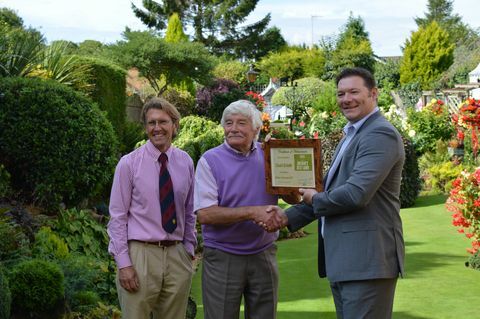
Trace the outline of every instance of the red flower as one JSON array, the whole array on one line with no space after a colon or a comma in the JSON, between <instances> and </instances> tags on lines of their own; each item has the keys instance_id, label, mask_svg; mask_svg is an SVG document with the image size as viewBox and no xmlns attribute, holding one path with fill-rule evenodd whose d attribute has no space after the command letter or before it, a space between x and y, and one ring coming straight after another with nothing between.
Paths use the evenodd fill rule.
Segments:
<instances>
[{"instance_id":1,"label":"red flower","mask_svg":"<svg viewBox=\"0 0 480 319\"><path fill-rule=\"evenodd\" d=\"M299 124L300 127L304 127L305 125L305 124L302 120Z\"/></svg>"},{"instance_id":2,"label":"red flower","mask_svg":"<svg viewBox=\"0 0 480 319\"><path fill-rule=\"evenodd\" d=\"M316 130L313 135L314 139L318 139L319 134L318 133Z\"/></svg>"}]
</instances>

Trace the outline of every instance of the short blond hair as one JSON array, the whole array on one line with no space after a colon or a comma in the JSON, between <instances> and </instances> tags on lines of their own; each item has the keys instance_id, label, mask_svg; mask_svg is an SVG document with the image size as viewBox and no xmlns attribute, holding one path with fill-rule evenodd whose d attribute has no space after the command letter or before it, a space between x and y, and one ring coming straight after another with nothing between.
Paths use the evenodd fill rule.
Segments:
<instances>
[{"instance_id":1,"label":"short blond hair","mask_svg":"<svg viewBox=\"0 0 480 319\"><path fill-rule=\"evenodd\" d=\"M160 97L155 97L148 100L144 105L142 111L141 118L144 126L147 126L146 120L146 116L147 112L151 109L156 109L161 110L167 113L172 120L173 124L178 130L179 126L179 122L181 118L181 116L179 112L174 105L173 105L165 99ZM176 136L176 132L174 132L174 137Z\"/></svg>"}]
</instances>

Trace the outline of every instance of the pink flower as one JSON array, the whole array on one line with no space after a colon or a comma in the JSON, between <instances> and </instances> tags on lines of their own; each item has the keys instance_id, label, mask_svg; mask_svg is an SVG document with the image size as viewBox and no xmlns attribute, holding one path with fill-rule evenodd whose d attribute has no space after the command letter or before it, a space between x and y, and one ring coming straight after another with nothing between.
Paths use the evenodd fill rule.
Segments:
<instances>
[{"instance_id":1,"label":"pink flower","mask_svg":"<svg viewBox=\"0 0 480 319\"><path fill-rule=\"evenodd\" d=\"M305 125L305 124L302 120L299 124L300 127L304 127Z\"/></svg>"}]
</instances>

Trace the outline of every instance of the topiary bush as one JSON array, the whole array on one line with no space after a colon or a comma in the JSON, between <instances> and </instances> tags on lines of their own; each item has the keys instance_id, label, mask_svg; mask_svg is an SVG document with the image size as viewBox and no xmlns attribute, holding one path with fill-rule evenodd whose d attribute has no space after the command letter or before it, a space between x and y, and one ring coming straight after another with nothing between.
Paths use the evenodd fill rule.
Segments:
<instances>
[{"instance_id":1,"label":"topiary bush","mask_svg":"<svg viewBox=\"0 0 480 319\"><path fill-rule=\"evenodd\" d=\"M106 61L90 57L78 57L78 63L85 66L89 69L89 73L87 81L90 85L86 93L96 102L101 110L106 112L108 120L112 123L114 129L118 136L122 136L124 126L126 117L126 71L118 66Z\"/></svg>"},{"instance_id":2,"label":"topiary bush","mask_svg":"<svg viewBox=\"0 0 480 319\"><path fill-rule=\"evenodd\" d=\"M11 294L8 281L3 271L3 268L0 263L0 319L10 319L11 301Z\"/></svg>"},{"instance_id":3,"label":"topiary bush","mask_svg":"<svg viewBox=\"0 0 480 319\"><path fill-rule=\"evenodd\" d=\"M59 317L63 305L64 293L64 276L58 265L51 262L37 259L32 259L18 264L12 271L9 279L12 298L12 313L35 318L52 318Z\"/></svg>"},{"instance_id":4,"label":"topiary bush","mask_svg":"<svg viewBox=\"0 0 480 319\"><path fill-rule=\"evenodd\" d=\"M67 205L73 205L100 192L102 188L110 181L116 163L117 143L111 124L97 106L84 96L63 85L48 80L16 78L0 78L0 102L2 109L0 116L0 161L11 175L12 188L20 193L29 201L33 201L42 206L55 207L62 201Z\"/></svg>"}]
</instances>

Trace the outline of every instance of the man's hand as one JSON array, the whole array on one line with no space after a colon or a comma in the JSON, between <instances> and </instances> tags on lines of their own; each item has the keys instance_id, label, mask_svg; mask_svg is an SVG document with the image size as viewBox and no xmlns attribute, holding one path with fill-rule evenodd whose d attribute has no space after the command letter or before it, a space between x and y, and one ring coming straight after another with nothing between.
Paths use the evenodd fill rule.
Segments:
<instances>
[{"instance_id":1,"label":"man's hand","mask_svg":"<svg viewBox=\"0 0 480 319\"><path fill-rule=\"evenodd\" d=\"M128 266L130 267L121 268L119 271L119 281L121 286L126 290L131 293L137 291L139 287L139 281L135 270L133 266Z\"/></svg>"},{"instance_id":2,"label":"man's hand","mask_svg":"<svg viewBox=\"0 0 480 319\"><path fill-rule=\"evenodd\" d=\"M267 231L272 232L276 231L284 227L288 224L288 220L286 216L281 208L277 206L259 206L255 208L254 217L253 219L255 223L262 227Z\"/></svg>"},{"instance_id":3,"label":"man's hand","mask_svg":"<svg viewBox=\"0 0 480 319\"><path fill-rule=\"evenodd\" d=\"M303 202L304 202L309 205L312 205L312 200L313 196L318 192L314 189L308 189L300 188L299 191L302 196Z\"/></svg>"}]
</instances>

